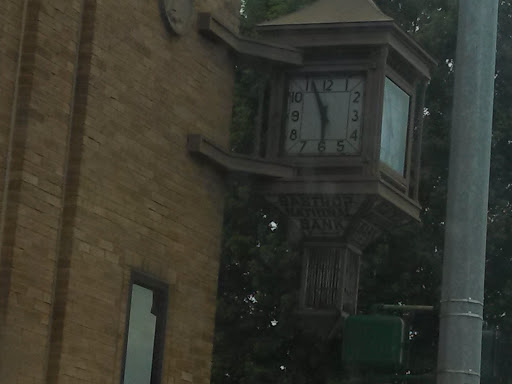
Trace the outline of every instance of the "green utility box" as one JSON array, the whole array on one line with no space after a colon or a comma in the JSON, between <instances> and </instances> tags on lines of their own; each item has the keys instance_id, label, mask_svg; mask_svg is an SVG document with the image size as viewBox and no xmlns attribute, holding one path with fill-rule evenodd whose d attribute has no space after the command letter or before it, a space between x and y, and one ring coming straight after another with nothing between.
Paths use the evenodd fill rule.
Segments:
<instances>
[{"instance_id":1,"label":"green utility box","mask_svg":"<svg viewBox=\"0 0 512 384\"><path fill-rule=\"evenodd\" d=\"M400 367L403 362L403 347L405 335L405 326L404 322L400 317L379 315L356 315L348 318L345 322L343 336L342 353L342 358L345 365L381 369L395 369Z\"/></svg>"}]
</instances>

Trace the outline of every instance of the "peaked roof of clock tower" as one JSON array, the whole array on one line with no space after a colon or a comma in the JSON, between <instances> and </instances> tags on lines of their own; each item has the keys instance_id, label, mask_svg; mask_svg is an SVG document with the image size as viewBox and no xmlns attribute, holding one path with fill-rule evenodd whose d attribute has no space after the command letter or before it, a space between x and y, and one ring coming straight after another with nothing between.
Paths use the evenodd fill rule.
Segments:
<instances>
[{"instance_id":1,"label":"peaked roof of clock tower","mask_svg":"<svg viewBox=\"0 0 512 384\"><path fill-rule=\"evenodd\" d=\"M261 23L260 26L300 25L309 24L346 23L369 22L388 22L394 20L383 13L372 0L318 0L313 3L295 12L267 22Z\"/></svg>"}]
</instances>

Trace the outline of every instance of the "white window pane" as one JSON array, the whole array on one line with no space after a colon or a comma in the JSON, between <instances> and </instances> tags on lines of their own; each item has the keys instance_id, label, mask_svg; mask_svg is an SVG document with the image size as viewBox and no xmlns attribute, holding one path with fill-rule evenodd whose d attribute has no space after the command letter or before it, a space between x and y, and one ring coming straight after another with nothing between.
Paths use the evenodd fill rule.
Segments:
<instances>
[{"instance_id":1,"label":"white window pane","mask_svg":"<svg viewBox=\"0 0 512 384\"><path fill-rule=\"evenodd\" d=\"M381 148L380 160L402 175L404 174L405 161L407 141L407 133L409 114L410 96L388 78L386 78L384 94L384 104L382 125Z\"/></svg>"},{"instance_id":2,"label":"white window pane","mask_svg":"<svg viewBox=\"0 0 512 384\"><path fill-rule=\"evenodd\" d=\"M124 379L124 384L150 384L153 358L156 323L156 316L151 313L153 302L153 291L138 285L134 284L132 288L131 306L130 311L128 337L125 366Z\"/></svg>"}]
</instances>

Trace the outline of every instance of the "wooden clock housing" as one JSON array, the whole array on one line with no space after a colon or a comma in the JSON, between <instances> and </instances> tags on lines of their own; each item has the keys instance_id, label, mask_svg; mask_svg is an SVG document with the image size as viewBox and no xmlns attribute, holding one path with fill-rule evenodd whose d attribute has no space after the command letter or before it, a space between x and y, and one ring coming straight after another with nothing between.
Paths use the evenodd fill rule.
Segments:
<instances>
[{"instance_id":1,"label":"wooden clock housing","mask_svg":"<svg viewBox=\"0 0 512 384\"><path fill-rule=\"evenodd\" d=\"M229 171L248 173L258 177L260 192L282 209L297 226L303 241L328 239L351 245L361 251L384 230L407 224L412 220L419 220L421 208L418 201L421 141L425 91L435 62L413 39L399 28L392 19L381 12L371 0L319 0L304 8L276 20L258 25L259 40L242 38L219 23L212 15L202 14L199 18L199 30L207 37L222 41L242 56L254 61L264 62L270 73L267 90L261 93L261 106L254 155L246 156L233 154L199 135L189 135L189 151L203 155ZM364 77L365 83L359 150L339 154L332 150L321 153L292 153L284 151L284 133L286 129L288 88L289 79L301 73L319 77L346 73ZM393 127L395 120L386 118L386 113L392 115L400 111L399 130ZM396 135L400 135L400 144L390 149ZM393 99L398 94L400 102L393 104ZM395 157L390 161L389 152Z\"/></svg>"},{"instance_id":2,"label":"wooden clock housing","mask_svg":"<svg viewBox=\"0 0 512 384\"><path fill-rule=\"evenodd\" d=\"M298 68L277 68L272 72L267 129L262 133L263 157L270 161L289 165L297 169L297 179L314 179L320 193L336 190L351 190L355 193L371 193L384 194L393 204L398 206L412 218L419 220L418 188L421 146L421 134L424 105L424 92L435 62L418 44L368 0L320 0L299 11L259 26L258 31L262 39L271 43L289 46L302 50L304 59L303 65ZM313 74L348 73L361 74L366 77L361 150L359 154L341 155L289 155L283 149L284 121L286 117L287 95L287 82L290 76L300 72ZM391 81L410 97L403 173L395 170L381 159L381 144L386 78ZM273 185L271 189L280 193L298 193L312 189L308 183L287 181Z\"/></svg>"},{"instance_id":3,"label":"wooden clock housing","mask_svg":"<svg viewBox=\"0 0 512 384\"><path fill-rule=\"evenodd\" d=\"M321 328L329 330L341 313L356 313L360 257L365 248L383 232L419 220L421 208L418 199L422 131L425 92L435 61L408 35L404 32L370 0L318 0L301 10L273 21L261 24L258 28L260 37L257 41L243 38L219 23L212 15L204 14L199 16L199 29L207 37L222 41L243 57L265 63L270 75L266 87L260 94L260 104L254 154L246 156L234 154L199 135L189 135L188 150L205 157L230 172L243 172L255 176L260 193L284 212L290 221L289 241L302 250L304 263L300 304L304 313L315 314L313 323L318 330L318 313L326 314L325 321L331 325ZM327 78L333 74L353 74L364 78L362 122L357 128L360 141L355 151L318 150L296 151L285 150L285 138L289 136L288 84L292 78ZM315 84L314 95L309 94L309 113L317 113L316 120L309 118L308 122L319 121L320 127L308 128L310 133L320 131L320 141L326 140L326 119L340 119L340 114L328 115ZM333 97L327 109L337 107Z\"/></svg>"}]
</instances>

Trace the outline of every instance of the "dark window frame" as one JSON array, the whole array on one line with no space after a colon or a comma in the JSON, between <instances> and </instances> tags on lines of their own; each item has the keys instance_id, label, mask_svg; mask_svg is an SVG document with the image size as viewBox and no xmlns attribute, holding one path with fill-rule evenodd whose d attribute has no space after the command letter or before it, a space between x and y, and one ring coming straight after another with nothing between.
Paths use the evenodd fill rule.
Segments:
<instances>
[{"instance_id":1,"label":"dark window frame","mask_svg":"<svg viewBox=\"0 0 512 384\"><path fill-rule=\"evenodd\" d=\"M130 326L130 318L133 286L137 285L153 291L153 304L158 312L156 315L155 335L153 345L153 354L150 384L161 384L163 361L165 345L165 338L169 292L169 287L168 283L140 271L133 270L131 274L128 292L124 338L124 347L120 383L124 384L128 343L128 337Z\"/></svg>"}]
</instances>

